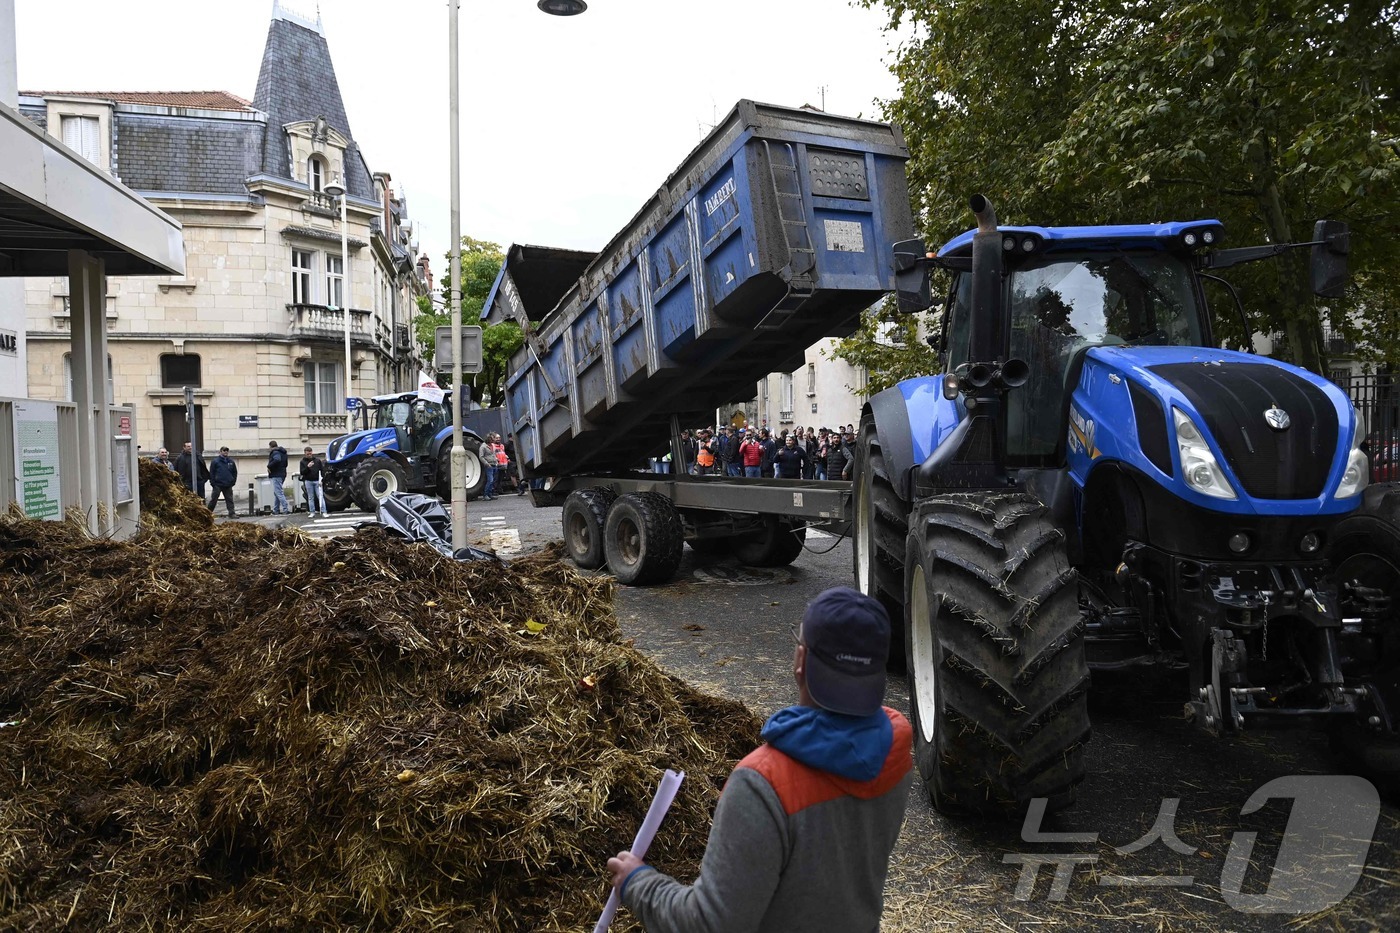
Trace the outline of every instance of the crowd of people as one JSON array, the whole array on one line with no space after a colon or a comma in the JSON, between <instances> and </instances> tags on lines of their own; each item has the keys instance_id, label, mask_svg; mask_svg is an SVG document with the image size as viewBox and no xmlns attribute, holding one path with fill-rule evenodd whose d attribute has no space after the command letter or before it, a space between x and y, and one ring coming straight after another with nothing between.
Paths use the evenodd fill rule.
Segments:
<instances>
[{"instance_id":1,"label":"crowd of people","mask_svg":"<svg viewBox=\"0 0 1400 933\"><path fill-rule=\"evenodd\" d=\"M850 480L856 453L854 425L843 425L836 429L797 426L774 433L769 427L725 426L683 430L680 435L682 463L677 471L699 476L763 477ZM655 472L670 472L673 466L669 455L652 462Z\"/></svg>"}]
</instances>

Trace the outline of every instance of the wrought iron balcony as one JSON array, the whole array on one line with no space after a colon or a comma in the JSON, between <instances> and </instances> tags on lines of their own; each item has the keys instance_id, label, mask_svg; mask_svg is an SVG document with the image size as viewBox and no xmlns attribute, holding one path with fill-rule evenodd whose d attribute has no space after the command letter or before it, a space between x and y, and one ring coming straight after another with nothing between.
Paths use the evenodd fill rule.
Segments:
<instances>
[{"instance_id":1,"label":"wrought iron balcony","mask_svg":"<svg viewBox=\"0 0 1400 933\"><path fill-rule=\"evenodd\" d=\"M394 342L395 350L400 351L407 351L411 350L413 346L410 329L407 324L396 324L394 327Z\"/></svg>"}]
</instances>

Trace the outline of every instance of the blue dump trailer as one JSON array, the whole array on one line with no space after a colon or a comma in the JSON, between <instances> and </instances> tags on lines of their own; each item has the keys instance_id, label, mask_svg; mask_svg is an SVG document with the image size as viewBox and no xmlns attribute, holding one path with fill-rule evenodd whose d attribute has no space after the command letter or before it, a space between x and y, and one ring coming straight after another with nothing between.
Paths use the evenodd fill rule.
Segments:
<instances>
[{"instance_id":1,"label":"blue dump trailer","mask_svg":"<svg viewBox=\"0 0 1400 933\"><path fill-rule=\"evenodd\" d=\"M892 244L911 235L912 221L904 170L908 154L900 130L888 124L742 100L673 173L620 233L597 254L532 246L512 246L482 313L487 320L517 319L527 334L506 378L505 417L523 473L545 480L534 501L562 505L566 548L580 567L608 566L624 584L660 582L673 576L685 542L700 551L728 551L752 566L788 564L801 553L808 523L844 529L851 503L850 483L648 474L636 469L675 442L681 424L710 423L716 406L753 393L756 382L770 372L799 367L806 348L824 337L849 335L862 312L895 288Z\"/></svg>"},{"instance_id":2,"label":"blue dump trailer","mask_svg":"<svg viewBox=\"0 0 1400 933\"><path fill-rule=\"evenodd\" d=\"M912 223L904 171L907 152L900 130L887 124L742 100L663 184L624 230L597 254L513 246L484 313L537 324L511 362L505 404L521 467L533 475L553 476L626 470L665 449L673 424L710 422L717 405L751 395L756 382L770 372L796 368L806 348L823 337L849 335L861 312L894 288L892 243L909 235Z\"/></svg>"}]
</instances>

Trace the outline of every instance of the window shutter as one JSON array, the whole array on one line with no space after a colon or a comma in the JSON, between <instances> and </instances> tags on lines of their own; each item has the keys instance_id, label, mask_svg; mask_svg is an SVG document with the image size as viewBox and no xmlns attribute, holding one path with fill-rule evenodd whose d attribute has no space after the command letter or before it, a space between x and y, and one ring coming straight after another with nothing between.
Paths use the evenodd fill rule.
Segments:
<instances>
[{"instance_id":1,"label":"window shutter","mask_svg":"<svg viewBox=\"0 0 1400 933\"><path fill-rule=\"evenodd\" d=\"M62 139L65 145L77 152L85 159L100 166L100 122L96 117L64 116L61 120Z\"/></svg>"}]
</instances>

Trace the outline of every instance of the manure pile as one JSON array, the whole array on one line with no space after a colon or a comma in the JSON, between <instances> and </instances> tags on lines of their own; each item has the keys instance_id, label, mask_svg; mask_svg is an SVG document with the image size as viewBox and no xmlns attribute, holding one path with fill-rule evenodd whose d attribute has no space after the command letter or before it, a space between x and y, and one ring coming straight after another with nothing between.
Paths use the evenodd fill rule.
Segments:
<instances>
[{"instance_id":1,"label":"manure pile","mask_svg":"<svg viewBox=\"0 0 1400 933\"><path fill-rule=\"evenodd\" d=\"M689 772L650 856L659 867L688 877L699 866L715 796L733 763L756 743L759 723L746 707L696 692L622 641L611 611L611 582L582 577L547 552L511 563L455 562L374 529L328 542L233 522L208 531L155 524L129 543L91 539L73 524L0 520L0 929L328 929L589 930L606 894L605 858L631 842L664 767ZM637 929L625 915L616 928Z\"/></svg>"},{"instance_id":2,"label":"manure pile","mask_svg":"<svg viewBox=\"0 0 1400 933\"><path fill-rule=\"evenodd\" d=\"M138 462L138 479L143 520L149 524L178 526L193 529L211 529L214 525L213 514L198 494L182 484L179 476L173 471L142 457Z\"/></svg>"}]
</instances>

